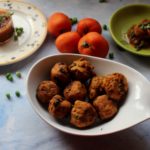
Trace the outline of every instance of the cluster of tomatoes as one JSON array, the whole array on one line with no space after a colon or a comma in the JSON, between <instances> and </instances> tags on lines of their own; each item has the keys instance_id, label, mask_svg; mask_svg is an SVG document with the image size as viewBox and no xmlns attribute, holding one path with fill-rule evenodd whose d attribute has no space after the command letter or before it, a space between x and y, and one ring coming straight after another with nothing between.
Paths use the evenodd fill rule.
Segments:
<instances>
[{"instance_id":1,"label":"cluster of tomatoes","mask_svg":"<svg viewBox=\"0 0 150 150\"><path fill-rule=\"evenodd\" d=\"M103 58L107 56L109 50L109 46L108 42L103 36L101 33L102 33L102 28L100 23L96 20L92 18L85 18L81 20L77 23L76 30L77 31L71 31L72 29L72 25L71 21L69 17L63 13L59 12L56 12L50 16L48 20L48 31L50 34L52 36L56 38L55 44L58 50L63 53L77 53L94 56L103 57Z\"/></svg>"}]
</instances>

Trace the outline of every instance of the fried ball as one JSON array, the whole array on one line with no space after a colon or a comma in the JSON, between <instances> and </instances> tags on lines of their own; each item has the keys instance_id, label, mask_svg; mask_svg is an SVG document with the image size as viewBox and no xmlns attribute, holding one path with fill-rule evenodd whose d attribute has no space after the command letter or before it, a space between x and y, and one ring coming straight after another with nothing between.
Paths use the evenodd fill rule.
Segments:
<instances>
[{"instance_id":1,"label":"fried ball","mask_svg":"<svg viewBox=\"0 0 150 150\"><path fill-rule=\"evenodd\" d=\"M125 97L127 93L128 89L128 83L126 78L123 74L119 73L112 73L114 74L107 75L107 76L103 78L103 82L102 86L104 89L109 98L119 102L124 100Z\"/></svg>"},{"instance_id":2,"label":"fried ball","mask_svg":"<svg viewBox=\"0 0 150 150\"><path fill-rule=\"evenodd\" d=\"M49 113L53 115L55 117L59 119L62 119L70 113L72 105L71 104L69 101L63 99L62 96L58 95L55 95L50 101L48 108Z\"/></svg>"},{"instance_id":3,"label":"fried ball","mask_svg":"<svg viewBox=\"0 0 150 150\"><path fill-rule=\"evenodd\" d=\"M83 84L79 81L72 81L64 90L64 97L68 100L73 102L74 101L78 99L80 100L84 100L86 96L87 92L87 91L84 84Z\"/></svg>"},{"instance_id":4,"label":"fried ball","mask_svg":"<svg viewBox=\"0 0 150 150\"><path fill-rule=\"evenodd\" d=\"M117 112L118 111L117 106L113 101L109 100L107 95L101 95L103 96L99 96L93 101L93 105L96 109L101 120L106 120L112 118Z\"/></svg>"},{"instance_id":5,"label":"fried ball","mask_svg":"<svg viewBox=\"0 0 150 150\"><path fill-rule=\"evenodd\" d=\"M56 82L50 81L42 81L39 85L37 89L37 97L40 102L44 104L49 103L50 100L54 95L59 94L60 90L59 92L59 87L54 83Z\"/></svg>"},{"instance_id":6,"label":"fried ball","mask_svg":"<svg viewBox=\"0 0 150 150\"><path fill-rule=\"evenodd\" d=\"M103 77L99 76L96 76L92 78L90 83L89 90L89 98L92 99L96 98L97 96L103 93L102 83Z\"/></svg>"},{"instance_id":7,"label":"fried ball","mask_svg":"<svg viewBox=\"0 0 150 150\"><path fill-rule=\"evenodd\" d=\"M94 124L96 119L96 111L92 105L90 103L78 100L76 100L74 105L71 111L71 118L70 123L75 126L79 128L84 128L90 126Z\"/></svg>"},{"instance_id":8,"label":"fried ball","mask_svg":"<svg viewBox=\"0 0 150 150\"><path fill-rule=\"evenodd\" d=\"M79 58L78 60L73 61L73 62L69 67L72 77L76 80L85 81L89 79L89 78L93 76L94 73L93 72L94 67L90 64L90 62L85 59L82 57L83 58Z\"/></svg>"},{"instance_id":9,"label":"fried ball","mask_svg":"<svg viewBox=\"0 0 150 150\"><path fill-rule=\"evenodd\" d=\"M56 82L57 84L62 86L68 84L70 81L70 76L67 64L66 64L62 62L59 62L57 63L52 67L50 75L52 81Z\"/></svg>"}]
</instances>

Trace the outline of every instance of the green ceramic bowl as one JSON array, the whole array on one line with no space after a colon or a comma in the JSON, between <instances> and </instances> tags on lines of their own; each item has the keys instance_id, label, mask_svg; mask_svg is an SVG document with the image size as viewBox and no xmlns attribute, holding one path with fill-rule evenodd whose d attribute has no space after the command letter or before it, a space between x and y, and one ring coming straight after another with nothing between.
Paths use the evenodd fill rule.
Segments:
<instances>
[{"instance_id":1,"label":"green ceramic bowl","mask_svg":"<svg viewBox=\"0 0 150 150\"><path fill-rule=\"evenodd\" d=\"M133 25L139 23L141 20L146 19L150 19L150 5L146 4L131 4L133 5L128 5L121 8L114 13L110 19L110 33L113 39L119 46L128 51L135 54L145 56L150 56L150 48L144 49L142 49L138 51L132 46L126 42L125 37L124 39L126 32L127 34L128 29Z\"/></svg>"}]
</instances>

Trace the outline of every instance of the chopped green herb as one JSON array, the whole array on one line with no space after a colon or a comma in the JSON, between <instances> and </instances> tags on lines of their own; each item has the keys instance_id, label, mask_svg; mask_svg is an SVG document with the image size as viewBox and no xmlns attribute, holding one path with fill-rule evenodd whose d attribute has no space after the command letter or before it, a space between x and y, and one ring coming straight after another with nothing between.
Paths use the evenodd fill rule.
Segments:
<instances>
[{"instance_id":1,"label":"chopped green herb","mask_svg":"<svg viewBox=\"0 0 150 150\"><path fill-rule=\"evenodd\" d=\"M19 38L24 32L23 28L21 27L19 28L17 27L15 28L14 41L17 41L18 40L18 36Z\"/></svg>"},{"instance_id":2,"label":"chopped green herb","mask_svg":"<svg viewBox=\"0 0 150 150\"><path fill-rule=\"evenodd\" d=\"M11 97L10 93L6 93L6 95L7 99L11 99Z\"/></svg>"},{"instance_id":3,"label":"chopped green herb","mask_svg":"<svg viewBox=\"0 0 150 150\"><path fill-rule=\"evenodd\" d=\"M7 78L13 74L10 73L6 73L5 77L6 75L6 79Z\"/></svg>"},{"instance_id":4,"label":"chopped green herb","mask_svg":"<svg viewBox=\"0 0 150 150\"><path fill-rule=\"evenodd\" d=\"M100 3L107 2L107 0L99 0Z\"/></svg>"},{"instance_id":5,"label":"chopped green herb","mask_svg":"<svg viewBox=\"0 0 150 150\"><path fill-rule=\"evenodd\" d=\"M13 77L11 75L10 77L9 75L8 80L12 82L13 81Z\"/></svg>"},{"instance_id":6,"label":"chopped green herb","mask_svg":"<svg viewBox=\"0 0 150 150\"><path fill-rule=\"evenodd\" d=\"M10 73L8 73L4 76L6 76L6 79L12 82L13 80L12 74Z\"/></svg>"},{"instance_id":7,"label":"chopped green herb","mask_svg":"<svg viewBox=\"0 0 150 150\"><path fill-rule=\"evenodd\" d=\"M75 18L70 18L71 22L72 25L76 24L78 21L77 17L73 17Z\"/></svg>"},{"instance_id":8,"label":"chopped green herb","mask_svg":"<svg viewBox=\"0 0 150 150\"><path fill-rule=\"evenodd\" d=\"M141 24L139 27L143 30L145 30L150 29L150 23L146 23L148 22Z\"/></svg>"},{"instance_id":9,"label":"chopped green herb","mask_svg":"<svg viewBox=\"0 0 150 150\"><path fill-rule=\"evenodd\" d=\"M16 76L19 78L21 78L22 77L21 72L17 71L19 72L16 72Z\"/></svg>"},{"instance_id":10,"label":"chopped green herb","mask_svg":"<svg viewBox=\"0 0 150 150\"><path fill-rule=\"evenodd\" d=\"M141 24L140 27L143 31L145 28L144 24Z\"/></svg>"},{"instance_id":11,"label":"chopped green herb","mask_svg":"<svg viewBox=\"0 0 150 150\"><path fill-rule=\"evenodd\" d=\"M108 27L105 23L103 26L103 29L107 31L108 29Z\"/></svg>"},{"instance_id":12,"label":"chopped green herb","mask_svg":"<svg viewBox=\"0 0 150 150\"><path fill-rule=\"evenodd\" d=\"M149 29L150 29L150 24L148 24L146 28Z\"/></svg>"},{"instance_id":13,"label":"chopped green herb","mask_svg":"<svg viewBox=\"0 0 150 150\"><path fill-rule=\"evenodd\" d=\"M15 94L17 97L20 97L21 95L19 91L16 91Z\"/></svg>"},{"instance_id":14,"label":"chopped green herb","mask_svg":"<svg viewBox=\"0 0 150 150\"><path fill-rule=\"evenodd\" d=\"M109 59L114 59L114 53L109 53Z\"/></svg>"},{"instance_id":15,"label":"chopped green herb","mask_svg":"<svg viewBox=\"0 0 150 150\"><path fill-rule=\"evenodd\" d=\"M17 28L15 29L17 36L21 36L23 32L23 28L21 27L19 28Z\"/></svg>"},{"instance_id":16,"label":"chopped green herb","mask_svg":"<svg viewBox=\"0 0 150 150\"><path fill-rule=\"evenodd\" d=\"M10 12L6 13L0 14L0 23L1 23L7 19L9 17L13 15L13 12Z\"/></svg>"},{"instance_id":17,"label":"chopped green herb","mask_svg":"<svg viewBox=\"0 0 150 150\"><path fill-rule=\"evenodd\" d=\"M22 33L21 30L18 30L17 32L17 36L21 36Z\"/></svg>"},{"instance_id":18,"label":"chopped green herb","mask_svg":"<svg viewBox=\"0 0 150 150\"><path fill-rule=\"evenodd\" d=\"M21 27L15 29L17 33L19 31L23 32L23 28Z\"/></svg>"}]
</instances>

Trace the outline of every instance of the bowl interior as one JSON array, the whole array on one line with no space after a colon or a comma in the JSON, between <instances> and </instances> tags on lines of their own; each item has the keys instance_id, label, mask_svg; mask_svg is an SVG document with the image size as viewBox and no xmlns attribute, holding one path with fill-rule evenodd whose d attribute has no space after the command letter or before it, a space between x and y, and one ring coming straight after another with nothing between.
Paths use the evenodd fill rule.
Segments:
<instances>
[{"instance_id":1,"label":"bowl interior","mask_svg":"<svg viewBox=\"0 0 150 150\"><path fill-rule=\"evenodd\" d=\"M111 133L127 128L143 120L149 116L150 116L150 103L149 99L148 102L145 97L146 97L145 93L142 88L143 86L145 87L147 83L149 83L147 79L146 79L139 73L133 69L121 64L109 60L103 59L87 56L83 56L84 57L92 63L95 67L95 72L99 75L104 75L115 72L119 72L124 74L127 78L129 83L129 91L126 100L124 104L120 109L117 115L110 121L106 123L86 129L82 130L74 128L69 125L58 123L39 103L36 98L36 90L39 83L43 80L48 79L50 72L51 67L57 62L64 62L68 64L71 64L73 60L75 60L82 56L81 55L53 55L55 56L50 56L43 59L38 62L33 66L29 72L27 80L27 92L29 96L29 100L34 109L38 114L44 120L49 124L58 129L65 132L77 135L91 136L100 135Z\"/></svg>"},{"instance_id":2,"label":"bowl interior","mask_svg":"<svg viewBox=\"0 0 150 150\"><path fill-rule=\"evenodd\" d=\"M134 4L132 5L128 5L124 7L121 8L115 12L112 16L110 20L110 32L112 36L112 37L117 44L126 50L135 54L140 55L146 56L150 56L150 48L146 49L142 49L139 51L136 50L136 49L126 42L125 37L126 34L129 28L135 24L139 23L140 22L144 19L150 19L150 5L138 4Z\"/></svg>"}]
</instances>

